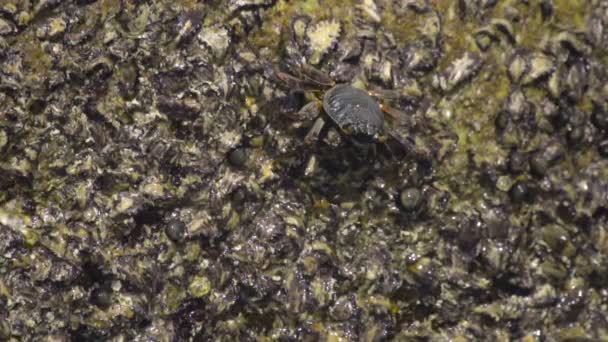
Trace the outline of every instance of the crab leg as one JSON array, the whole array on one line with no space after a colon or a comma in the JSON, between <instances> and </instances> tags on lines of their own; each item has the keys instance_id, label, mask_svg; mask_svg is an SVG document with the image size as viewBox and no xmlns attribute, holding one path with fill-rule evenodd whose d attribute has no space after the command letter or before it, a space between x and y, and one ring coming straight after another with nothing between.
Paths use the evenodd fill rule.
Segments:
<instances>
[{"instance_id":1,"label":"crab leg","mask_svg":"<svg viewBox=\"0 0 608 342\"><path fill-rule=\"evenodd\" d=\"M293 70L293 73L283 72L277 67L268 66L266 69L266 73L276 80L293 90L306 91L315 90L319 90L332 87L335 83L332 79L320 70L308 64L293 61L289 61L285 63L289 70Z\"/></svg>"},{"instance_id":2,"label":"crab leg","mask_svg":"<svg viewBox=\"0 0 608 342\"><path fill-rule=\"evenodd\" d=\"M403 149L406 154L416 154L418 151L416 147L414 142L413 142L408 139L403 139L395 132L389 129L386 129L386 134L391 137L394 141L398 142L399 144ZM383 141L388 148L390 149L389 145L384 141Z\"/></svg>"},{"instance_id":3,"label":"crab leg","mask_svg":"<svg viewBox=\"0 0 608 342\"><path fill-rule=\"evenodd\" d=\"M402 95L396 90L390 90L374 88L368 90L369 95L376 98L389 99L397 99L401 97Z\"/></svg>"},{"instance_id":4,"label":"crab leg","mask_svg":"<svg viewBox=\"0 0 608 342\"><path fill-rule=\"evenodd\" d=\"M310 144L318 139L320 133L325 124L325 122L323 118L319 116L315 121L312 127L307 134L304 140L306 144Z\"/></svg>"},{"instance_id":5,"label":"crab leg","mask_svg":"<svg viewBox=\"0 0 608 342\"><path fill-rule=\"evenodd\" d=\"M402 111L384 104L381 104L380 107L383 112L389 116L389 117L400 125L404 125L408 127L412 128L413 124L410 119L408 121L409 116L408 114Z\"/></svg>"},{"instance_id":6,"label":"crab leg","mask_svg":"<svg viewBox=\"0 0 608 342\"><path fill-rule=\"evenodd\" d=\"M310 121L311 120L318 117L321 113L322 102L318 101L319 100L314 100L305 105L294 115L296 118Z\"/></svg>"},{"instance_id":7,"label":"crab leg","mask_svg":"<svg viewBox=\"0 0 608 342\"><path fill-rule=\"evenodd\" d=\"M331 87L336 84L332 79L321 71L314 67L308 64L304 63L301 66L302 75L306 80L311 81L318 84L318 85L327 87Z\"/></svg>"},{"instance_id":8,"label":"crab leg","mask_svg":"<svg viewBox=\"0 0 608 342\"><path fill-rule=\"evenodd\" d=\"M275 70L274 74L277 80L283 84L288 88L298 91L305 91L318 90L318 85L309 81L298 78L287 73Z\"/></svg>"}]
</instances>

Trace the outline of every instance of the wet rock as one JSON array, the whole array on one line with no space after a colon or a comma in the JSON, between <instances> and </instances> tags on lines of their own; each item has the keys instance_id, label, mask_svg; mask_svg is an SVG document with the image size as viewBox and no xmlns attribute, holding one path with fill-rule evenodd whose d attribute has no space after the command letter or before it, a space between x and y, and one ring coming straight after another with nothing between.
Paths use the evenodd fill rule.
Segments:
<instances>
[{"instance_id":1,"label":"wet rock","mask_svg":"<svg viewBox=\"0 0 608 342\"><path fill-rule=\"evenodd\" d=\"M603 1L366 1L361 2L245 0L213 1L10 1L0 6L0 340L156 341L359 340L605 340L608 258L606 159L608 76L605 65L607 6ZM327 120L314 144L302 143L317 118L328 118L318 104L329 89L341 82L373 95L372 102L382 106L382 131L365 139L352 133L363 130Z\"/></svg>"},{"instance_id":2,"label":"wet rock","mask_svg":"<svg viewBox=\"0 0 608 342\"><path fill-rule=\"evenodd\" d=\"M512 173L517 174L523 173L523 172L527 171L528 167L528 159L526 155L518 151L513 151L510 156L509 161L509 169Z\"/></svg>"},{"instance_id":3,"label":"wet rock","mask_svg":"<svg viewBox=\"0 0 608 342\"><path fill-rule=\"evenodd\" d=\"M562 147L558 142L553 142L542 149L536 152L531 156L530 163L530 167L532 172L537 175L540 176L544 175L548 169L556 163L564 156L564 152Z\"/></svg>"},{"instance_id":4,"label":"wet rock","mask_svg":"<svg viewBox=\"0 0 608 342\"><path fill-rule=\"evenodd\" d=\"M600 129L608 130L608 111L600 107L596 107L593 112L591 118L591 120L596 127Z\"/></svg>"},{"instance_id":5,"label":"wet rock","mask_svg":"<svg viewBox=\"0 0 608 342\"><path fill-rule=\"evenodd\" d=\"M535 197L537 189L536 185L530 181L521 181L514 184L509 191L511 198L513 202L518 204L525 203L529 203L533 201Z\"/></svg>"},{"instance_id":6,"label":"wet rock","mask_svg":"<svg viewBox=\"0 0 608 342\"><path fill-rule=\"evenodd\" d=\"M608 140L604 140L598 143L598 151L601 156L605 158L608 158Z\"/></svg>"}]
</instances>

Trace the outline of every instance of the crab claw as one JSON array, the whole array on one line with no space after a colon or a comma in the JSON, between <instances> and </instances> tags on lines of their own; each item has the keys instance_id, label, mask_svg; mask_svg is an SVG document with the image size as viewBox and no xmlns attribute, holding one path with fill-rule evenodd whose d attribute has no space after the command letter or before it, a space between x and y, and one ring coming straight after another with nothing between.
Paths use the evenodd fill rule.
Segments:
<instances>
[{"instance_id":1,"label":"crab claw","mask_svg":"<svg viewBox=\"0 0 608 342\"><path fill-rule=\"evenodd\" d=\"M418 151L414 142L409 139L403 139L395 132L389 129L385 130L386 134L393 140L398 143L401 148L402 148L406 155L414 155L418 154ZM387 137L383 137L380 141L386 144L387 142Z\"/></svg>"},{"instance_id":2,"label":"crab claw","mask_svg":"<svg viewBox=\"0 0 608 342\"><path fill-rule=\"evenodd\" d=\"M320 70L304 62L288 58L288 59L283 62L281 67L273 66L267 66L265 69L265 77L268 79L277 83L281 86L291 90L300 91L313 91L331 87L335 85L333 79Z\"/></svg>"}]
</instances>

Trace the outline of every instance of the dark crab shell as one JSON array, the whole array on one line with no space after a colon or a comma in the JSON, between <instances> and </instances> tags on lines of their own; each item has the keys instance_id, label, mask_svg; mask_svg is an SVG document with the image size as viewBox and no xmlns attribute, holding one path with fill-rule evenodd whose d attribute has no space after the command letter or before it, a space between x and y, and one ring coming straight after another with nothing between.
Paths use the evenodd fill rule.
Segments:
<instances>
[{"instance_id":1,"label":"dark crab shell","mask_svg":"<svg viewBox=\"0 0 608 342\"><path fill-rule=\"evenodd\" d=\"M342 130L347 131L354 136L373 140L384 133L384 118L383 113L378 103L365 91L355 88L349 84L338 84L325 93L323 100L323 108L326 113Z\"/></svg>"}]
</instances>

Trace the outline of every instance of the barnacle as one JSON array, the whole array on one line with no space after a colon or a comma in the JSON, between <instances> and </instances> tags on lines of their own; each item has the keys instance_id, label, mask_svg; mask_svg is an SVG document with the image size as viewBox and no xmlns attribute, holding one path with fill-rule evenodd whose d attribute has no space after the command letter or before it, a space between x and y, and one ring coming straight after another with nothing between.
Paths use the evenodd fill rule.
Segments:
<instances>
[{"instance_id":1,"label":"barnacle","mask_svg":"<svg viewBox=\"0 0 608 342\"><path fill-rule=\"evenodd\" d=\"M465 53L463 56L453 61L452 63L445 71L442 75L437 76L434 80L435 85L439 88L445 91L449 91L475 75L483 65L483 62L477 54Z\"/></svg>"},{"instance_id":2,"label":"barnacle","mask_svg":"<svg viewBox=\"0 0 608 342\"><path fill-rule=\"evenodd\" d=\"M326 21L322 21L308 27L307 32L309 47L309 62L314 65L318 64L325 54L336 45L341 32L341 25L339 21L333 20Z\"/></svg>"},{"instance_id":3,"label":"barnacle","mask_svg":"<svg viewBox=\"0 0 608 342\"><path fill-rule=\"evenodd\" d=\"M221 26L217 27L203 27L198 35L198 39L205 45L210 48L216 58L220 59L224 57L227 49L230 45L230 39L229 31L224 27Z\"/></svg>"},{"instance_id":4,"label":"barnacle","mask_svg":"<svg viewBox=\"0 0 608 342\"><path fill-rule=\"evenodd\" d=\"M0 36L2 35L6 35L14 32L15 28L14 24L4 19L0 18Z\"/></svg>"}]
</instances>

